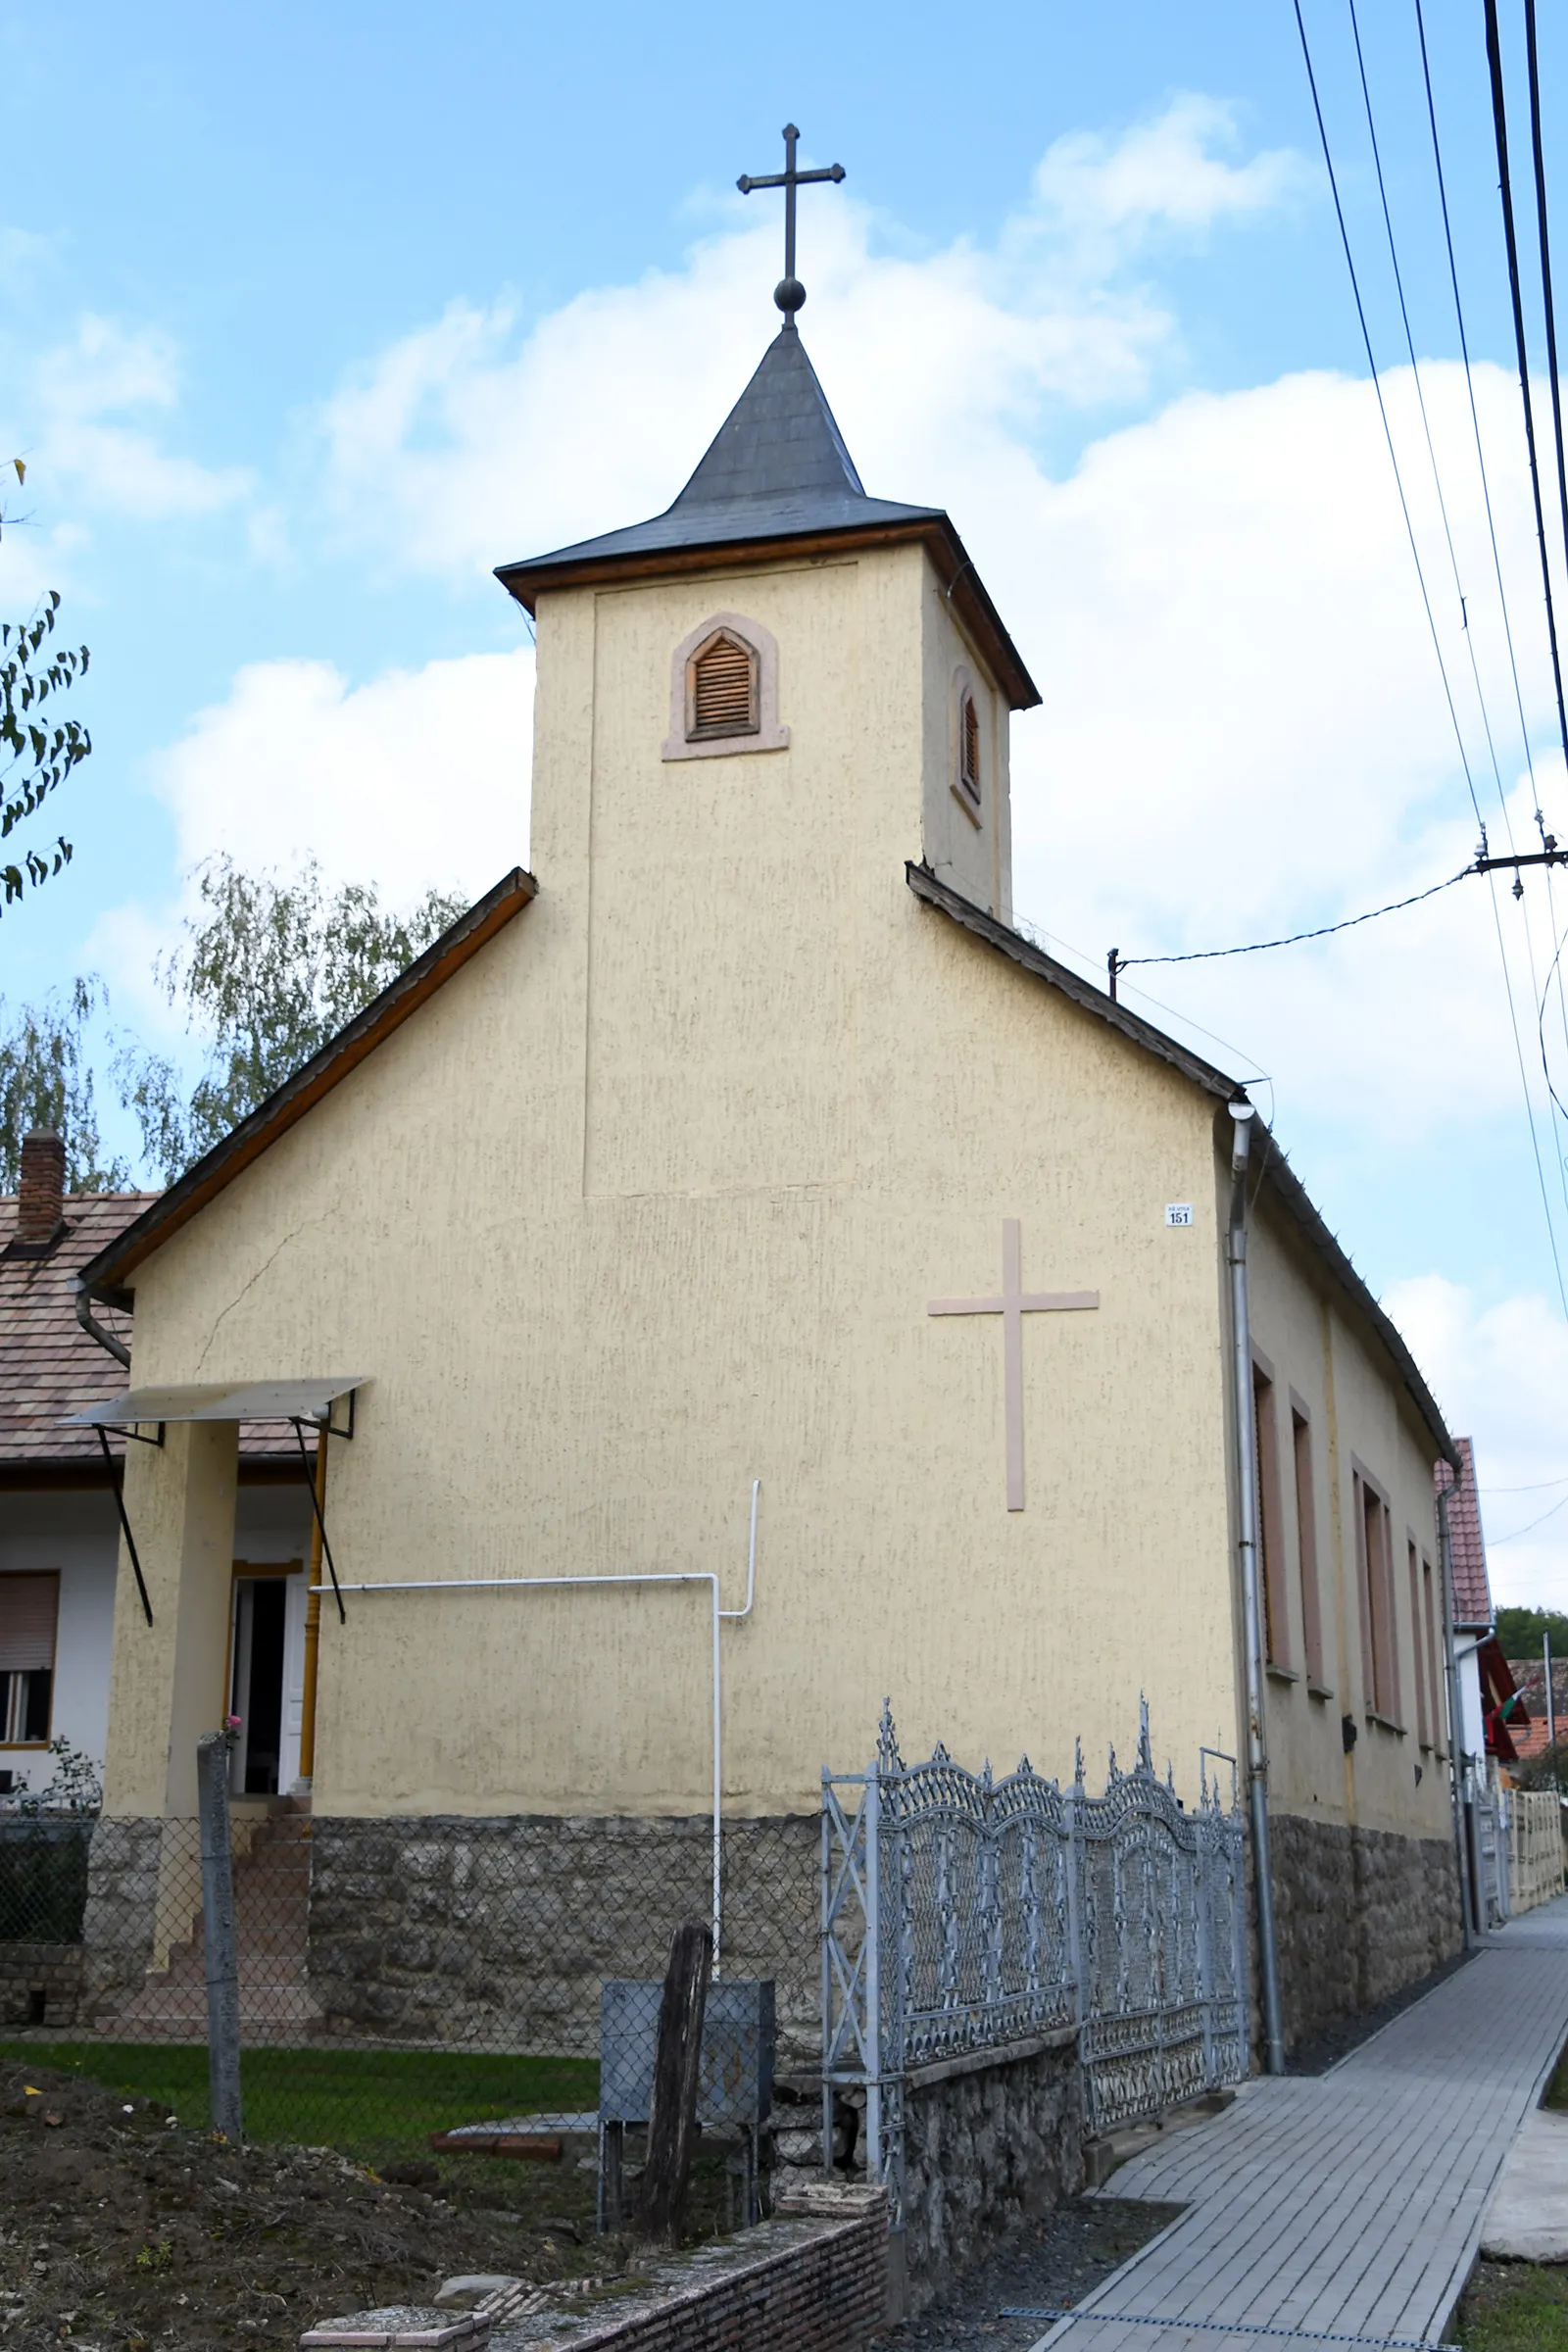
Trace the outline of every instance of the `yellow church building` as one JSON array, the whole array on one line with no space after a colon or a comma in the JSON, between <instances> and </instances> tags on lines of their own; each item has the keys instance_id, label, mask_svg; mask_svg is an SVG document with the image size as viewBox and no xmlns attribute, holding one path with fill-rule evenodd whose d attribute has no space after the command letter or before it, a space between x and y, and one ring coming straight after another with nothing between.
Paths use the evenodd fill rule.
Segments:
<instances>
[{"instance_id":1,"label":"yellow church building","mask_svg":"<svg viewBox=\"0 0 1568 2352\"><path fill-rule=\"evenodd\" d=\"M305 1641L300 1763L322 1902L331 1866L370 1893L474 1834L574 1861L619 1841L701 1887L707 1822L777 1832L802 1859L800 1917L810 1926L820 1772L863 1767L890 1695L905 1750L1071 1774L1076 1745L1132 1744L1142 1697L1189 1802L1205 1748L1249 1766L1249 1689L1256 1690L1288 2038L1425 1972L1457 1941L1434 1465L1455 1449L1412 1357L1231 1079L1032 945L1011 924L1008 724L1041 696L947 514L866 495L790 315L689 482L662 516L499 570L538 632L529 871L509 873L396 984L80 1270L81 1314L134 1307L131 1387L98 1408L161 1442L128 1446L107 1754L105 1815L145 1829L194 1813L196 1739L246 1704L234 1595L238 1426L271 1414L319 1424L325 1546L295 1564ZM1232 1207L1246 1213L1250 1310L1240 1329ZM1246 1572L1255 1525L1257 1655L1250 1672ZM517 743L517 832L530 804Z\"/></svg>"}]
</instances>

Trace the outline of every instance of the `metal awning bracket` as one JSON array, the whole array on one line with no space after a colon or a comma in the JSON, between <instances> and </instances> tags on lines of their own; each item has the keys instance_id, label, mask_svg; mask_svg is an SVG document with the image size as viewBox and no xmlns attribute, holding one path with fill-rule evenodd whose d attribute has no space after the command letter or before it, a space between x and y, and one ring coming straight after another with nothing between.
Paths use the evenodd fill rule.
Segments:
<instances>
[{"instance_id":1,"label":"metal awning bracket","mask_svg":"<svg viewBox=\"0 0 1568 2352\"><path fill-rule=\"evenodd\" d=\"M338 1612L340 1623L346 1624L346 1611L326 1531L320 1498L318 1493L315 1469L305 1440L303 1418L296 1418L293 1423L303 1469ZM318 1430L318 1445L324 1443L325 1436L333 1434L327 1421L317 1425ZM352 1426L347 1434L352 1436Z\"/></svg>"},{"instance_id":2,"label":"metal awning bracket","mask_svg":"<svg viewBox=\"0 0 1568 2352\"><path fill-rule=\"evenodd\" d=\"M135 1577L146 1624L151 1627L155 1621L140 1561L124 1505L122 1478L118 1478L107 1431L100 1425L97 1432L116 1503L122 1529ZM162 1445L162 1428L157 1442Z\"/></svg>"}]
</instances>

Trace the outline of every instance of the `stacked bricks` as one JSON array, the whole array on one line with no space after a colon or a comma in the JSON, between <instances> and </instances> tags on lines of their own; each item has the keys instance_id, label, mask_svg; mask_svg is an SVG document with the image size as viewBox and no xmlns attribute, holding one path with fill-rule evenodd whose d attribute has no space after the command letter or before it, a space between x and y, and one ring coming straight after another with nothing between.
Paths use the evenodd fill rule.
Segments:
<instances>
[{"instance_id":1,"label":"stacked bricks","mask_svg":"<svg viewBox=\"0 0 1568 2352\"><path fill-rule=\"evenodd\" d=\"M300 2341L313 2352L333 2346L472 2343L476 2352L532 2352L568 2344L573 2352L860 2352L887 2320L888 2213L881 2188L824 2181L781 2194L774 2217L726 2240L646 2263L634 2287L609 2297L564 2280L546 2294L529 2295L513 2321L500 2298L493 2326L483 2305L465 2322L433 2311L367 2313L313 2328Z\"/></svg>"},{"instance_id":2,"label":"stacked bricks","mask_svg":"<svg viewBox=\"0 0 1568 2352\"><path fill-rule=\"evenodd\" d=\"M25 1247L42 1248L55 1240L62 1218L66 1172L64 1137L54 1131L34 1130L24 1137L20 1157L19 1194L15 1240Z\"/></svg>"},{"instance_id":3,"label":"stacked bricks","mask_svg":"<svg viewBox=\"0 0 1568 2352\"><path fill-rule=\"evenodd\" d=\"M74 2028L78 2020L83 1972L83 1952L79 1946L20 1942L0 1944L0 2028L45 2027L56 2030Z\"/></svg>"}]
</instances>

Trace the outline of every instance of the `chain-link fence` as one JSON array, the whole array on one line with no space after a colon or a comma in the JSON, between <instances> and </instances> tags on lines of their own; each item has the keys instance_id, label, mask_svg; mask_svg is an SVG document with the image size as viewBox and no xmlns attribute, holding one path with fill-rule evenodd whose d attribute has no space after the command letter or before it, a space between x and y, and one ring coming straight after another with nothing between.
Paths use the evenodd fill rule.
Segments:
<instances>
[{"instance_id":1,"label":"chain-link fence","mask_svg":"<svg viewBox=\"0 0 1568 2352\"><path fill-rule=\"evenodd\" d=\"M423 2152L430 2134L549 2116L589 2131L598 2118L601 1992L608 1980L662 1980L672 1931L683 1919L712 1917L712 1825L710 1818L322 1818L279 1802L233 1811L232 1871L246 2136L331 2145L376 2157ZM208 1953L203 1926L201 1834L197 1820L33 1812L0 1817L0 2038L34 2055L170 2105L184 2123L208 2122ZM722 1977L774 1984L780 2066L815 2062L819 2050L818 1824L814 1816L726 1821L721 1842Z\"/></svg>"}]
</instances>

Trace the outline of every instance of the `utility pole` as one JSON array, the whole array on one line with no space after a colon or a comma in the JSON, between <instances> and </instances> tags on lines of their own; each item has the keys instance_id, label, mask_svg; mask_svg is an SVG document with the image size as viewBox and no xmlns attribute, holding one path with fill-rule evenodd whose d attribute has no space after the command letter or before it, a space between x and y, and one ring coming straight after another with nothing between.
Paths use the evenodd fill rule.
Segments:
<instances>
[{"instance_id":1,"label":"utility pole","mask_svg":"<svg viewBox=\"0 0 1568 2352\"><path fill-rule=\"evenodd\" d=\"M1556 1752L1556 1740L1553 1676L1549 1628L1549 1622L1543 1622L1543 1651L1545 1682L1545 1696L1548 1751L1551 1757L1553 1782L1560 1787L1560 1773Z\"/></svg>"}]
</instances>

